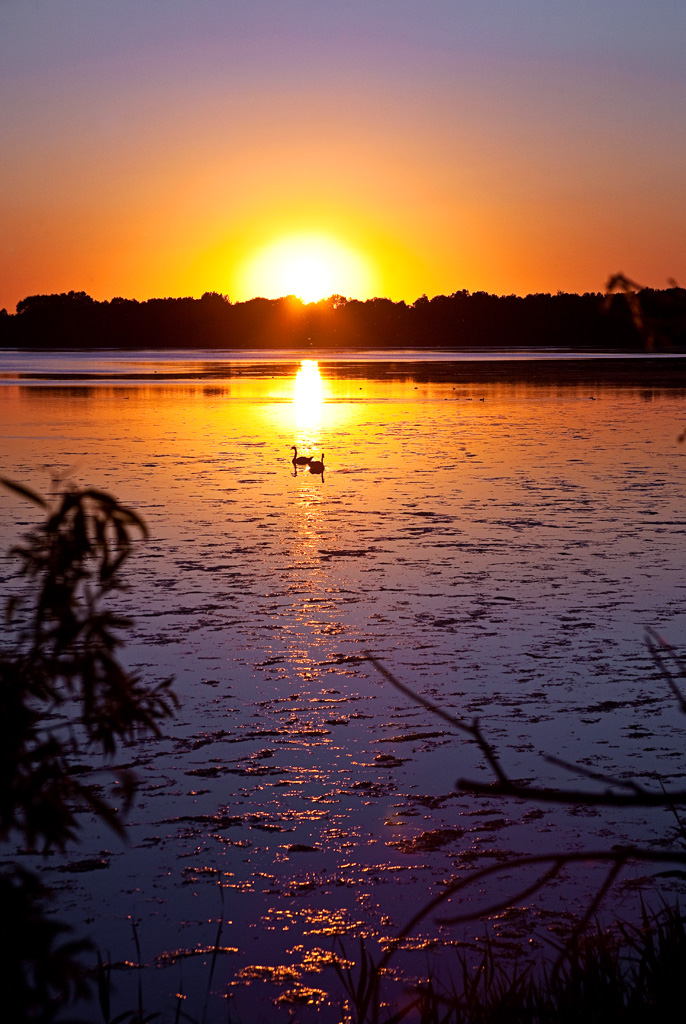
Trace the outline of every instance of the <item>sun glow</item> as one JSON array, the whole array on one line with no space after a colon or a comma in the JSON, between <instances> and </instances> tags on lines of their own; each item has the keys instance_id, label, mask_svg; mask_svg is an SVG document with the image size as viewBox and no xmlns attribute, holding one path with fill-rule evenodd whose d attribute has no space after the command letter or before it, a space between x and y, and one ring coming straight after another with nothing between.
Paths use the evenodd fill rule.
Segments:
<instances>
[{"instance_id":1,"label":"sun glow","mask_svg":"<svg viewBox=\"0 0 686 1024\"><path fill-rule=\"evenodd\" d=\"M249 295L270 298L294 295L306 303L316 301L334 294L352 298L365 298L373 289L374 273L368 260L342 243L325 235L308 234L289 236L270 243L252 255L241 268L241 290Z\"/></svg>"}]
</instances>

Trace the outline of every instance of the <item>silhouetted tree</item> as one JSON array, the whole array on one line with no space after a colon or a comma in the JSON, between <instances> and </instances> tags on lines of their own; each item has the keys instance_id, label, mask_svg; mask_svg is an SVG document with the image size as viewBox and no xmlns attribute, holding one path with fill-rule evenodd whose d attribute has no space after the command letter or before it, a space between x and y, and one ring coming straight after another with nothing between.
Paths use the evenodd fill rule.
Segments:
<instances>
[{"instance_id":1,"label":"silhouetted tree","mask_svg":"<svg viewBox=\"0 0 686 1024\"><path fill-rule=\"evenodd\" d=\"M0 346L9 347L237 348L370 347L443 347L456 350L489 347L558 347L632 350L646 348L646 335L622 295L574 294L494 295L463 290L430 298L423 294L412 305L379 297L362 301L335 295L307 305L293 295L271 300L261 297L235 304L219 292L204 292L201 298L155 298L142 302L117 297L108 302L97 302L83 292L30 296L18 303L15 315L0 316ZM653 336L659 346L668 342L672 348L686 347L686 292L675 287L661 291L643 289L635 293L645 324L653 325ZM680 332L672 329L680 321Z\"/></svg>"}]
</instances>

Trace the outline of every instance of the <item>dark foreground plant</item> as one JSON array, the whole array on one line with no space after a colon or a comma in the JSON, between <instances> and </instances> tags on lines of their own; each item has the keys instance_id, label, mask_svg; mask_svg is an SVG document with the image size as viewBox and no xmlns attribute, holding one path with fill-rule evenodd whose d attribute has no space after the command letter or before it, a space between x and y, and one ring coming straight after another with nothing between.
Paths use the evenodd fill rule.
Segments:
<instances>
[{"instance_id":1,"label":"dark foreground plant","mask_svg":"<svg viewBox=\"0 0 686 1024\"><path fill-rule=\"evenodd\" d=\"M506 964L487 937L479 961L457 950L457 961L447 979L433 976L407 990L401 1009L388 1007L382 994L384 972L362 945L360 963L356 967L337 970L346 996L341 1020L345 1024L396 1024L405 1018L416 1024L617 1024L675 1024L683 1020L683 973L686 962L686 922L678 907L665 906L653 916L644 909L640 926L620 925L608 932L598 926L567 951L559 964L534 971L531 965Z\"/></svg>"},{"instance_id":2,"label":"dark foreground plant","mask_svg":"<svg viewBox=\"0 0 686 1024\"><path fill-rule=\"evenodd\" d=\"M125 588L121 570L131 552L135 535L146 536L146 527L138 515L104 491L66 487L53 507L41 496L20 485L2 479L4 486L40 508L47 518L9 553L18 560L23 592L5 599L5 631L0 648L0 840L33 849L62 848L80 832L79 814L88 809L121 834L121 819L133 797L137 780L130 772L116 771L116 801L102 797L101 786L83 779L82 758L115 754L118 745L144 733L158 734L160 722L172 714L176 701L169 678L152 686L124 668L116 655L131 621L108 607L107 601ZM86 985L78 957L85 944L57 941L68 929L46 917L45 893L32 875L17 868L10 858L0 874L0 904L3 909L2 933L11 950L0 958L0 990L6 1005L15 1006L15 1021L51 1022L61 1002L83 995Z\"/></svg>"},{"instance_id":3,"label":"dark foreground plant","mask_svg":"<svg viewBox=\"0 0 686 1024\"><path fill-rule=\"evenodd\" d=\"M3 865L0 875L0 906L2 914L0 935L0 1019L23 1024L27 1022L47 1022L52 1020L60 1008L87 995L89 990L79 957L88 949L88 943L71 937L69 928L46 914L49 894L33 874L11 865Z\"/></svg>"},{"instance_id":4,"label":"dark foreground plant","mask_svg":"<svg viewBox=\"0 0 686 1024\"><path fill-rule=\"evenodd\" d=\"M669 289L661 292L646 288L620 272L610 276L605 286L605 299L603 305L606 312L617 311L614 300L615 295L622 296L635 330L642 340L646 351L683 349L686 338L686 291L673 279L668 279Z\"/></svg>"}]
</instances>

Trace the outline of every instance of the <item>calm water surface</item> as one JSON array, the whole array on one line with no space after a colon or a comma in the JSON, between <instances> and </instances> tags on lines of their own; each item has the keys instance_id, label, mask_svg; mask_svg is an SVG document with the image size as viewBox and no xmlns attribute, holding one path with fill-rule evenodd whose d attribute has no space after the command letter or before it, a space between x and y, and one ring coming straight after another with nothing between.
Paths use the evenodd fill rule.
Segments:
<instances>
[{"instance_id":1,"label":"calm water surface","mask_svg":"<svg viewBox=\"0 0 686 1024\"><path fill-rule=\"evenodd\" d=\"M173 994L183 987L188 1012L200 1018L218 923L223 923L208 1018L225 1020L227 993L235 1020L338 1020L341 992L330 964L332 955L356 957L361 935L376 954L444 882L496 861L504 871L484 886L467 887L449 911L484 910L525 882L506 870L516 853L606 847L629 840L663 848L674 822L659 813L540 806L459 795L456 778L490 778L477 750L383 682L370 664L348 659L370 651L402 680L458 716L479 719L512 776L551 785L578 782L542 759L548 752L601 773L680 784L683 766L683 720L646 654L644 632L649 625L678 646L685 631L686 450L677 439L686 425L686 368L680 359L492 358L479 362L401 353L311 361L189 354L4 354L0 355L2 474L46 493L56 474L108 490L144 515L152 536L129 563L129 606L137 620L124 656L152 681L174 673L182 707L162 738L122 750L119 763L135 764L143 785L125 845L87 820L85 842L62 855L25 857L57 889L60 914L93 936L115 964L122 1010L134 1006L137 978L122 968L136 958L130 919L139 926L147 1001L173 1016ZM578 870L519 909L491 914L460 929L425 920L392 967L401 980L450 963L453 944L493 936L508 949L526 948L536 957L581 913L598 879ZM0 500L2 550L33 523L33 509L9 494ZM617 888L608 912L631 915L638 905L639 875L634 871ZM323 477L291 465L293 446L326 462ZM17 585L11 560L0 566L6 592ZM101 862L100 870L78 870L88 858Z\"/></svg>"}]
</instances>

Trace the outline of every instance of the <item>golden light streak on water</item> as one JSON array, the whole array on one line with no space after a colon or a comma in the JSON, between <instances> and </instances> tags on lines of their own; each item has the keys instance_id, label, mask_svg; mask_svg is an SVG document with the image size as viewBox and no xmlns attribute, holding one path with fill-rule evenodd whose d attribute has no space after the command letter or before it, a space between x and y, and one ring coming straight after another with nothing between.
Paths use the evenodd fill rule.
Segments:
<instances>
[{"instance_id":1,"label":"golden light streak on water","mask_svg":"<svg viewBox=\"0 0 686 1024\"><path fill-rule=\"evenodd\" d=\"M299 428L306 429L316 428L321 424L324 402L324 387L317 360L302 360L301 367L297 372L294 384L294 395L293 400L295 411L296 424Z\"/></svg>"}]
</instances>

